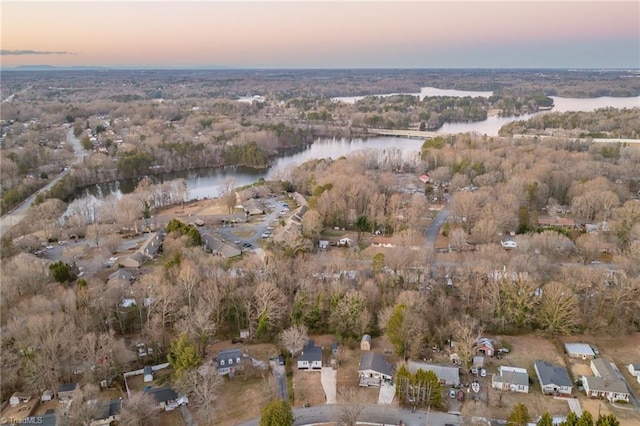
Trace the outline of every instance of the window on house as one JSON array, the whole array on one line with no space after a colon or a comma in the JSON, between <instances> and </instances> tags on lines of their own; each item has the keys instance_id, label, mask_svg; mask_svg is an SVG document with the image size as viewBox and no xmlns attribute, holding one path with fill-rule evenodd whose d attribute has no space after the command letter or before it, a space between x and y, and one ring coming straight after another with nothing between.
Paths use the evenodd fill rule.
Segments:
<instances>
[{"instance_id":1,"label":"window on house","mask_svg":"<svg viewBox=\"0 0 640 426\"><path fill-rule=\"evenodd\" d=\"M229 365L233 364L233 359L231 359L233 358L229 359L228 363Z\"/></svg>"},{"instance_id":2,"label":"window on house","mask_svg":"<svg viewBox=\"0 0 640 426\"><path fill-rule=\"evenodd\" d=\"M240 363L241 362L241 358L239 356L236 360L236 363Z\"/></svg>"},{"instance_id":3,"label":"window on house","mask_svg":"<svg viewBox=\"0 0 640 426\"><path fill-rule=\"evenodd\" d=\"M220 365L225 365L225 361L224 360L220 360Z\"/></svg>"}]
</instances>

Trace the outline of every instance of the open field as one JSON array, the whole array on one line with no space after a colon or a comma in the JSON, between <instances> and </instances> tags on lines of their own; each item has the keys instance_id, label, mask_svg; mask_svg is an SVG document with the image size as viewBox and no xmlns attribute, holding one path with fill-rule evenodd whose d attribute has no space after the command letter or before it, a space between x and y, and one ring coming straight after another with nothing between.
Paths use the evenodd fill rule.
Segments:
<instances>
[{"instance_id":1,"label":"open field","mask_svg":"<svg viewBox=\"0 0 640 426\"><path fill-rule=\"evenodd\" d=\"M295 363L293 366L293 385L295 396L295 407L302 406L303 404L318 405L324 404L326 401L325 394L320 380L321 373L319 370L315 371L297 370ZM296 362L295 358L293 362Z\"/></svg>"},{"instance_id":2,"label":"open field","mask_svg":"<svg viewBox=\"0 0 640 426\"><path fill-rule=\"evenodd\" d=\"M240 422L254 418L259 417L261 409L271 400L276 397L274 378L271 371L264 371L263 374L247 376L240 374L231 379L225 377L224 384L219 397L216 403L218 407L216 418L210 424L211 426L215 425L224 426L233 426Z\"/></svg>"}]
</instances>

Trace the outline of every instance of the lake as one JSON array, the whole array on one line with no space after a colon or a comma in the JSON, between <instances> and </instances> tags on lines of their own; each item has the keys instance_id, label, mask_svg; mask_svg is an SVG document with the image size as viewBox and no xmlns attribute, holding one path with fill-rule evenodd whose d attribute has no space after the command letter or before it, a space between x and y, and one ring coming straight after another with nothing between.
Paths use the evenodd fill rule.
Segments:
<instances>
[{"instance_id":1,"label":"lake","mask_svg":"<svg viewBox=\"0 0 640 426\"><path fill-rule=\"evenodd\" d=\"M249 185L260 178L269 179L280 176L287 168L313 159L328 158L338 158L365 149L379 149L398 148L404 156L418 155L423 140L392 137L374 137L365 139L319 139L299 152L287 153L276 158L273 165L267 169L255 169L243 167L230 167L178 172L155 177L159 182L180 178L186 179L189 199L219 196L224 183L232 178L237 186ZM620 108L640 107L640 96L623 98L608 97L590 98L572 98L552 97L554 101L553 111L592 111L599 108L609 107ZM489 136L497 136L500 127L515 120L525 120L536 114L527 114L517 117L506 117L490 116L484 121L469 123L446 123L436 133L451 134L474 132ZM111 193L121 194L132 192L137 182L133 180L97 185L87 188L84 192L98 198ZM493 92L484 92L448 90L425 87L418 93L411 94L422 98L426 96L476 96L489 97ZM333 98L334 100L347 103L353 103L365 96ZM253 100L253 97L245 97L243 101ZM390 96L393 94L382 94L377 96ZM538 112L543 114L548 112Z\"/></svg>"}]
</instances>

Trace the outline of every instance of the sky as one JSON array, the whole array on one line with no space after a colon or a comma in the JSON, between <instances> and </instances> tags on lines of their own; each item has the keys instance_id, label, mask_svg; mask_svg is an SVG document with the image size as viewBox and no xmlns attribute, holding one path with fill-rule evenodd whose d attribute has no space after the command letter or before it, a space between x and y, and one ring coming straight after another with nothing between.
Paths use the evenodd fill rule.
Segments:
<instances>
[{"instance_id":1,"label":"sky","mask_svg":"<svg viewBox=\"0 0 640 426\"><path fill-rule=\"evenodd\" d=\"M212 66L241 68L640 68L640 1L523 1L457 1L267 1L215 1L181 2L156 0L135 2L121 1L1 1L0 64L4 66L31 65L178 68Z\"/></svg>"}]
</instances>

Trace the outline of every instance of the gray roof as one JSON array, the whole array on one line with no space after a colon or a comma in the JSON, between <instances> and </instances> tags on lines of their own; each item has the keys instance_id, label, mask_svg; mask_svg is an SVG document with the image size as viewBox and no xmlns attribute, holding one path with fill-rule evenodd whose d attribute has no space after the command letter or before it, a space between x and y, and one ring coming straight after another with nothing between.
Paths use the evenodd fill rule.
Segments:
<instances>
[{"instance_id":1,"label":"gray roof","mask_svg":"<svg viewBox=\"0 0 640 426\"><path fill-rule=\"evenodd\" d=\"M58 389L58 392L66 392L73 391L77 389L78 385L77 383L68 383L66 384L60 385Z\"/></svg>"},{"instance_id":2,"label":"gray roof","mask_svg":"<svg viewBox=\"0 0 640 426\"><path fill-rule=\"evenodd\" d=\"M500 368L500 374L496 376L500 377L500 379L497 379L498 382L524 386L529 386L529 377L527 373L520 372L516 371L506 371Z\"/></svg>"},{"instance_id":3,"label":"gray roof","mask_svg":"<svg viewBox=\"0 0 640 426\"><path fill-rule=\"evenodd\" d=\"M109 281L114 280L130 281L133 277L132 273L124 269L118 269L118 270L109 275L108 279Z\"/></svg>"},{"instance_id":4,"label":"gray roof","mask_svg":"<svg viewBox=\"0 0 640 426\"><path fill-rule=\"evenodd\" d=\"M448 384L458 385L460 382L460 372L458 367L454 367L420 362L413 361L409 361L408 366L409 371L414 375L417 370L421 369L425 371L433 371L439 379L444 380Z\"/></svg>"},{"instance_id":5,"label":"gray roof","mask_svg":"<svg viewBox=\"0 0 640 426\"><path fill-rule=\"evenodd\" d=\"M241 251L236 247L230 244L228 244L217 238L209 234L202 234L203 245L206 250L210 250L214 254L220 254L226 258L230 258L241 255Z\"/></svg>"},{"instance_id":6,"label":"gray roof","mask_svg":"<svg viewBox=\"0 0 640 426\"><path fill-rule=\"evenodd\" d=\"M629 365L633 365L632 366L635 371L640 371L640 363L633 363Z\"/></svg>"},{"instance_id":7,"label":"gray roof","mask_svg":"<svg viewBox=\"0 0 640 426\"><path fill-rule=\"evenodd\" d=\"M237 360L239 357L242 361L243 355L240 349L229 349L218 352L217 357L217 368L225 368L229 366L229 365L233 366L237 364ZM221 360L225 361L225 365L220 365ZM231 363L227 362L232 359Z\"/></svg>"},{"instance_id":8,"label":"gray roof","mask_svg":"<svg viewBox=\"0 0 640 426\"><path fill-rule=\"evenodd\" d=\"M587 386L591 391L610 392L618 393L623 394L628 394L629 392L624 382L620 380L610 380L599 377L588 376L584 376L584 380L586 380Z\"/></svg>"},{"instance_id":9,"label":"gray roof","mask_svg":"<svg viewBox=\"0 0 640 426\"><path fill-rule=\"evenodd\" d=\"M298 358L299 361L322 361L322 346L316 346L314 340L310 340L304 345L302 354Z\"/></svg>"},{"instance_id":10,"label":"gray roof","mask_svg":"<svg viewBox=\"0 0 640 426\"><path fill-rule=\"evenodd\" d=\"M156 388L144 391L153 396L156 402L159 403L171 401L177 399L178 397L177 393L172 389L168 387L164 387L160 388Z\"/></svg>"},{"instance_id":11,"label":"gray roof","mask_svg":"<svg viewBox=\"0 0 640 426\"><path fill-rule=\"evenodd\" d=\"M366 341L371 342L371 336L367 334L364 334L361 340L362 341Z\"/></svg>"},{"instance_id":12,"label":"gray roof","mask_svg":"<svg viewBox=\"0 0 640 426\"><path fill-rule=\"evenodd\" d=\"M394 370L393 365L387 362L384 356L378 353L370 351L364 351L361 353L361 357L358 371L363 371L370 370L389 376L393 376Z\"/></svg>"},{"instance_id":13,"label":"gray roof","mask_svg":"<svg viewBox=\"0 0 640 426\"><path fill-rule=\"evenodd\" d=\"M581 356L583 355L592 357L596 356L593 350L589 344L581 343L565 343L565 349L568 354L572 354Z\"/></svg>"},{"instance_id":14,"label":"gray roof","mask_svg":"<svg viewBox=\"0 0 640 426\"><path fill-rule=\"evenodd\" d=\"M557 366L542 360L535 360L535 365L542 385L573 386L573 385L565 367Z\"/></svg>"},{"instance_id":15,"label":"gray roof","mask_svg":"<svg viewBox=\"0 0 640 426\"><path fill-rule=\"evenodd\" d=\"M143 374L153 374L153 371L151 366L145 366L143 369Z\"/></svg>"},{"instance_id":16,"label":"gray roof","mask_svg":"<svg viewBox=\"0 0 640 426\"><path fill-rule=\"evenodd\" d=\"M122 402L120 399L117 399L106 402L97 405L97 411L98 413L94 420L100 420L107 419L111 417L119 414L121 410Z\"/></svg>"},{"instance_id":17,"label":"gray roof","mask_svg":"<svg viewBox=\"0 0 640 426\"><path fill-rule=\"evenodd\" d=\"M595 375L604 379L611 380L619 380L620 378L616 372L611 362L603 358L593 359L592 364L596 371L593 371Z\"/></svg>"}]
</instances>

